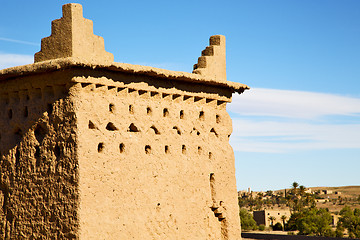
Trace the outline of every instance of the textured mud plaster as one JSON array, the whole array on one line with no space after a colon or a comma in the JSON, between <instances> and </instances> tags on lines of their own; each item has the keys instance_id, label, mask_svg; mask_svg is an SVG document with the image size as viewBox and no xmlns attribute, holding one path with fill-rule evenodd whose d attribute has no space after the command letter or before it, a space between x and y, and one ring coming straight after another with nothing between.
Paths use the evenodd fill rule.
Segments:
<instances>
[{"instance_id":1,"label":"textured mud plaster","mask_svg":"<svg viewBox=\"0 0 360 240\"><path fill-rule=\"evenodd\" d=\"M177 72L149 67L112 62L112 55L104 51L103 39L93 35L89 20L82 18L80 4L68 4L63 6L63 18L53 21L51 37L43 39L41 51L35 55L35 64L0 70L0 162L1 166L0 187L0 239L200 239L241 239L237 199L233 150L229 144L229 137L232 131L231 119L226 111L226 104L231 101L232 92L240 93L249 88L245 85L226 81L225 56L225 37L218 35L210 38L210 48L205 49L205 61L200 59L193 73ZM94 46L84 51L82 46Z\"/></svg>"},{"instance_id":2,"label":"textured mud plaster","mask_svg":"<svg viewBox=\"0 0 360 240\"><path fill-rule=\"evenodd\" d=\"M78 197L78 177L76 148L77 144L76 135L76 118L72 102L69 97L69 86L66 82L68 75L59 72L55 73L34 75L1 80L0 125L0 150L1 154L0 163L0 239L70 239L75 238L78 231L78 219L77 215Z\"/></svg>"}]
</instances>

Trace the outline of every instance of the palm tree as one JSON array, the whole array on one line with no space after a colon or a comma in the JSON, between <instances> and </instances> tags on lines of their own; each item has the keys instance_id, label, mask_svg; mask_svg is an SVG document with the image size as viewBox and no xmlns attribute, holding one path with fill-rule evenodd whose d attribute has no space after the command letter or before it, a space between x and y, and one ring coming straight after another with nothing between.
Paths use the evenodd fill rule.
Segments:
<instances>
[{"instance_id":1,"label":"palm tree","mask_svg":"<svg viewBox=\"0 0 360 240\"><path fill-rule=\"evenodd\" d=\"M255 199L255 210L261 210L263 205L263 199L262 201L263 197L263 193L262 192L258 192L260 193L257 193L257 195Z\"/></svg>"},{"instance_id":2,"label":"palm tree","mask_svg":"<svg viewBox=\"0 0 360 240\"><path fill-rule=\"evenodd\" d=\"M302 197L303 195L304 197L305 193L306 188L302 185L300 186L299 187L299 192Z\"/></svg>"},{"instance_id":3,"label":"palm tree","mask_svg":"<svg viewBox=\"0 0 360 240\"><path fill-rule=\"evenodd\" d=\"M281 218L281 219L283 222L283 230L285 230L285 222L287 218L287 216L286 215L282 215Z\"/></svg>"},{"instance_id":4,"label":"palm tree","mask_svg":"<svg viewBox=\"0 0 360 240\"><path fill-rule=\"evenodd\" d=\"M270 220L270 224L273 228L273 222L277 219L273 216L269 216L269 218L268 219Z\"/></svg>"},{"instance_id":5,"label":"palm tree","mask_svg":"<svg viewBox=\"0 0 360 240\"><path fill-rule=\"evenodd\" d=\"M266 192L266 196L272 197L273 195L273 191L269 190L267 191Z\"/></svg>"},{"instance_id":6,"label":"palm tree","mask_svg":"<svg viewBox=\"0 0 360 240\"><path fill-rule=\"evenodd\" d=\"M296 195L297 189L297 188L299 185L297 182L293 182L292 186L293 188L293 194Z\"/></svg>"}]
</instances>

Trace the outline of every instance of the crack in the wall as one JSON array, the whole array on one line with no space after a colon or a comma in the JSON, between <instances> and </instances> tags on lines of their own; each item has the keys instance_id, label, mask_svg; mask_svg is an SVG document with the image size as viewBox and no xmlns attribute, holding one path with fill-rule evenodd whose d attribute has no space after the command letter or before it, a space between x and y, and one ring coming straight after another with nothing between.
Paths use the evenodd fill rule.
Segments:
<instances>
[{"instance_id":1,"label":"crack in the wall","mask_svg":"<svg viewBox=\"0 0 360 240\"><path fill-rule=\"evenodd\" d=\"M217 218L220 223L221 221L221 227L222 239L227 240L228 238L228 225L226 217L226 207L224 206L224 202L218 200L216 182L214 173L210 173L210 187L212 204L211 209L214 213L214 216Z\"/></svg>"}]
</instances>

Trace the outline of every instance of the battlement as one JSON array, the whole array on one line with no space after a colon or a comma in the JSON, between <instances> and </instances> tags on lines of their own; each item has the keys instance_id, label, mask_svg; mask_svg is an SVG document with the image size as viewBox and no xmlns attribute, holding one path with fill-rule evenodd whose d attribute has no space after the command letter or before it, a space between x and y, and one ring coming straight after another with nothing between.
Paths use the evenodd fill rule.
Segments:
<instances>
[{"instance_id":1,"label":"battlement","mask_svg":"<svg viewBox=\"0 0 360 240\"><path fill-rule=\"evenodd\" d=\"M226 81L226 52L225 37L221 35L211 36L209 40L210 45L203 50L201 55L198 59L198 63L194 65L194 69L192 73L180 72L172 71L150 67L120 63L115 63L113 55L105 51L103 38L93 34L93 21L83 18L83 10L80 4L70 3L63 5L63 17L52 21L52 32L50 36L42 39L41 44L41 51L35 53L34 58L35 64L0 70L0 81L6 77L27 74L33 74L71 66L79 66L108 69L139 74L163 76L165 78L170 78L176 80L180 80L203 84L216 85L230 88L235 92L241 93L250 87L243 84Z\"/></svg>"},{"instance_id":2,"label":"battlement","mask_svg":"<svg viewBox=\"0 0 360 240\"><path fill-rule=\"evenodd\" d=\"M198 59L198 63L194 65L193 73L203 75L216 80L222 82L226 81L226 53L225 36L219 35L214 35L216 36L211 36L209 41L210 45L203 50L201 55Z\"/></svg>"},{"instance_id":3,"label":"battlement","mask_svg":"<svg viewBox=\"0 0 360 240\"><path fill-rule=\"evenodd\" d=\"M93 21L83 18L82 6L79 4L70 3L63 5L63 17L52 22L51 32L51 36L42 39L41 44L41 51L35 54L34 60L37 62L53 59L71 57L75 57L90 61L102 62L113 62L114 58L112 54L105 51L103 38L93 34Z\"/></svg>"},{"instance_id":4,"label":"battlement","mask_svg":"<svg viewBox=\"0 0 360 240\"><path fill-rule=\"evenodd\" d=\"M185 72L174 71L145 66L113 62L106 62L98 63L100 62L87 61L86 59L74 57L68 57L66 58L59 58L57 59L39 62L32 64L0 70L0 81L4 80L8 78L26 75L31 75L57 71L61 69L77 68L82 67L88 69L106 70L116 72L121 72L131 74L155 77L165 80L170 79L174 81L192 83L198 85L203 85L216 86L229 89L234 92L241 93L246 90L250 89L247 85L235 82L225 81L219 81L207 75L203 75Z\"/></svg>"}]
</instances>

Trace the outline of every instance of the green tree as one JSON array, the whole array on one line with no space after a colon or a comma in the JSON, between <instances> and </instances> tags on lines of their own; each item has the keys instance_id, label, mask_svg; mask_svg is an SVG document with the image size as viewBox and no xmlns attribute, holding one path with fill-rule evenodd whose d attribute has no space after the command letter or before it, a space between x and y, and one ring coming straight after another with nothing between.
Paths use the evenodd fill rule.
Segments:
<instances>
[{"instance_id":1,"label":"green tree","mask_svg":"<svg viewBox=\"0 0 360 240\"><path fill-rule=\"evenodd\" d=\"M245 207L249 204L248 203L247 199L242 197L238 197L238 204L240 208Z\"/></svg>"},{"instance_id":2,"label":"green tree","mask_svg":"<svg viewBox=\"0 0 360 240\"><path fill-rule=\"evenodd\" d=\"M242 208L241 207L240 212L241 228L244 230L255 230L257 229L257 225L254 219L253 218L252 214L249 213L246 209Z\"/></svg>"},{"instance_id":3,"label":"green tree","mask_svg":"<svg viewBox=\"0 0 360 240\"><path fill-rule=\"evenodd\" d=\"M254 206L256 206L256 199L253 198L252 194L250 194L250 196L249 201L248 199L250 211L253 211Z\"/></svg>"},{"instance_id":4,"label":"green tree","mask_svg":"<svg viewBox=\"0 0 360 240\"><path fill-rule=\"evenodd\" d=\"M276 219L274 216L269 216L269 218L268 218L270 221L270 225L273 226L273 224Z\"/></svg>"},{"instance_id":5,"label":"green tree","mask_svg":"<svg viewBox=\"0 0 360 240\"><path fill-rule=\"evenodd\" d=\"M273 191L271 190L267 190L266 192L266 196L272 197L273 195Z\"/></svg>"},{"instance_id":6,"label":"green tree","mask_svg":"<svg viewBox=\"0 0 360 240\"><path fill-rule=\"evenodd\" d=\"M335 232L331 230L332 218L330 212L326 209L318 209L315 207L310 208L305 208L297 212L293 212L287 224L287 229L292 231L299 230L299 235L305 235L326 236L335 236Z\"/></svg>"},{"instance_id":7,"label":"green tree","mask_svg":"<svg viewBox=\"0 0 360 240\"><path fill-rule=\"evenodd\" d=\"M302 213L298 212L292 212L292 213L289 220L288 220L285 230L288 230L293 231L298 230L297 223L298 219L300 219L302 215Z\"/></svg>"},{"instance_id":8,"label":"green tree","mask_svg":"<svg viewBox=\"0 0 360 240\"><path fill-rule=\"evenodd\" d=\"M332 217L330 213L327 209L322 209L312 208L310 209L305 209L301 212L300 217L296 220L296 224L297 228L299 231L299 235L305 235L326 236L333 236L336 234L331 230L332 218Z\"/></svg>"},{"instance_id":9,"label":"green tree","mask_svg":"<svg viewBox=\"0 0 360 240\"><path fill-rule=\"evenodd\" d=\"M285 222L287 218L287 216L286 215L282 215L281 218L281 219L283 223L283 228L285 231Z\"/></svg>"},{"instance_id":10,"label":"green tree","mask_svg":"<svg viewBox=\"0 0 360 240\"><path fill-rule=\"evenodd\" d=\"M302 211L305 208L309 207L311 208L316 206L315 200L315 196L312 194L304 192L306 191L306 187L302 185L300 187L297 182L293 182L291 191L289 191L287 195L286 193L286 198L287 204L292 212L293 213Z\"/></svg>"},{"instance_id":11,"label":"green tree","mask_svg":"<svg viewBox=\"0 0 360 240\"><path fill-rule=\"evenodd\" d=\"M336 237L342 238L344 236L344 232L345 228L343 226L341 222L338 222L337 226L336 227L335 233Z\"/></svg>"},{"instance_id":12,"label":"green tree","mask_svg":"<svg viewBox=\"0 0 360 240\"><path fill-rule=\"evenodd\" d=\"M305 196L305 203L304 201L305 206L307 206L311 208L312 207L316 207L315 196L312 194L307 193Z\"/></svg>"},{"instance_id":13,"label":"green tree","mask_svg":"<svg viewBox=\"0 0 360 240\"><path fill-rule=\"evenodd\" d=\"M352 209L348 206L345 206L340 212L341 218L340 216L339 221L343 227L347 229L349 234L349 237L354 238L360 238L360 209L350 210Z\"/></svg>"},{"instance_id":14,"label":"green tree","mask_svg":"<svg viewBox=\"0 0 360 240\"><path fill-rule=\"evenodd\" d=\"M300 185L299 188L299 192L300 196L305 196L305 192L306 188L302 185Z\"/></svg>"},{"instance_id":15,"label":"green tree","mask_svg":"<svg viewBox=\"0 0 360 240\"><path fill-rule=\"evenodd\" d=\"M259 226L259 230L262 231L266 230L265 229L265 225L264 224L260 224Z\"/></svg>"},{"instance_id":16,"label":"green tree","mask_svg":"<svg viewBox=\"0 0 360 240\"><path fill-rule=\"evenodd\" d=\"M293 188L293 194L296 195L297 193L297 187L300 185L296 182L293 182L292 186Z\"/></svg>"},{"instance_id":17,"label":"green tree","mask_svg":"<svg viewBox=\"0 0 360 240\"><path fill-rule=\"evenodd\" d=\"M259 192L261 193L258 193L255 199L255 210L261 210L263 206L263 193Z\"/></svg>"},{"instance_id":18,"label":"green tree","mask_svg":"<svg viewBox=\"0 0 360 240\"><path fill-rule=\"evenodd\" d=\"M283 229L283 225L282 227L281 223L277 222L272 228L273 228L273 231L282 231Z\"/></svg>"}]
</instances>

